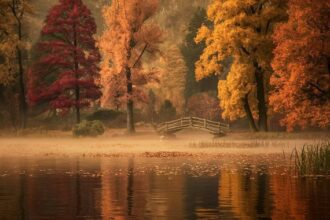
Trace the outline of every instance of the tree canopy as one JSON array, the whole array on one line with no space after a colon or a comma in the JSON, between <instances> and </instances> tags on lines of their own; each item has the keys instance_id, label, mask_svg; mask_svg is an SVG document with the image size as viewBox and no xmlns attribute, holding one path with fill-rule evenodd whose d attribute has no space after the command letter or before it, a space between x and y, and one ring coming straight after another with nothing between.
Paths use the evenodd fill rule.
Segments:
<instances>
[{"instance_id":1,"label":"tree canopy","mask_svg":"<svg viewBox=\"0 0 330 220\"><path fill-rule=\"evenodd\" d=\"M275 111L283 115L281 122L290 131L296 127L305 128L313 126L318 127L327 127L330 123L330 76L329 72L330 50L330 8L329 1L320 1L316 2L311 0L289 0L289 21L280 25L276 28L274 36L274 41L277 46L274 51L275 56L272 65L275 73L271 78L271 84L273 88L270 98L270 103Z\"/></svg>"},{"instance_id":2,"label":"tree canopy","mask_svg":"<svg viewBox=\"0 0 330 220\"><path fill-rule=\"evenodd\" d=\"M260 130L267 131L267 93L269 81L269 77L272 71L270 65L272 57L273 44L272 39L273 28L276 23L284 20L286 16L286 0L280 0L273 1L265 0L252 0L248 1L234 0L213 0L210 4L207 11L208 18L212 23L212 27L202 26L196 38L196 43L205 42L206 46L200 58L196 63L196 77L199 80L214 74L220 76L225 73L229 58L233 59L228 75L225 80L219 80L219 93L220 105L223 110L223 117L233 120L238 118L247 116L253 129L257 130L252 114L258 114L259 123L258 124Z\"/></svg>"},{"instance_id":3,"label":"tree canopy","mask_svg":"<svg viewBox=\"0 0 330 220\"><path fill-rule=\"evenodd\" d=\"M100 60L100 55L94 37L96 30L96 25L89 9L83 4L82 0L60 0L59 4L55 5L50 11L47 17L41 33L44 36L38 44L38 49L42 52L40 57L34 62L29 71L29 101L33 104L43 101L48 101L50 108L58 110L65 114L73 107L76 111L76 121L80 123L80 108L88 106L102 95L96 82L99 76L99 69L98 64Z\"/></svg>"}]
</instances>

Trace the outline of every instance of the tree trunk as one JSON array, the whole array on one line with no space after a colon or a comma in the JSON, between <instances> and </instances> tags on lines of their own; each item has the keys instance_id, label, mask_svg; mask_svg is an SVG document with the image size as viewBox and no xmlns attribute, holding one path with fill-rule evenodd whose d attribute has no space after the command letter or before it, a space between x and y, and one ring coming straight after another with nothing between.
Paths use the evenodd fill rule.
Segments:
<instances>
[{"instance_id":1,"label":"tree trunk","mask_svg":"<svg viewBox=\"0 0 330 220\"><path fill-rule=\"evenodd\" d=\"M255 69L255 75L257 87L257 95L258 103L259 119L258 123L260 131L264 131L267 132L268 130L267 110L267 106L265 97L264 78L263 72L262 70L256 62L254 62Z\"/></svg>"},{"instance_id":2,"label":"tree trunk","mask_svg":"<svg viewBox=\"0 0 330 220\"><path fill-rule=\"evenodd\" d=\"M258 129L255 123L252 113L248 100L248 95L247 93L243 99L242 97L243 106L249 123L250 127L251 128L253 132L257 132L258 130Z\"/></svg>"},{"instance_id":3,"label":"tree trunk","mask_svg":"<svg viewBox=\"0 0 330 220\"><path fill-rule=\"evenodd\" d=\"M74 53L75 75L76 81L75 94L75 98L76 104L75 102L76 118L76 123L79 124L81 120L80 117L80 88L78 83L79 81L79 77L78 73L79 65L77 59L77 54L76 50L77 46L77 38L76 27L74 23L73 27L74 41L74 49L75 47Z\"/></svg>"},{"instance_id":4,"label":"tree trunk","mask_svg":"<svg viewBox=\"0 0 330 220\"><path fill-rule=\"evenodd\" d=\"M23 57L21 49L17 45L17 58L19 70L19 79L18 77L19 83L19 105L20 123L20 127L24 129L25 127L26 129L27 115L27 106L25 94L25 89L24 76ZM22 27L21 22L18 22L18 33L19 41L23 40L22 39Z\"/></svg>"},{"instance_id":5,"label":"tree trunk","mask_svg":"<svg viewBox=\"0 0 330 220\"><path fill-rule=\"evenodd\" d=\"M129 67L127 67L126 70L127 89L128 98L127 105L127 133L130 134L135 133L134 121L134 117L133 108L134 106L132 98L133 92L133 87L131 77L131 71Z\"/></svg>"}]
</instances>

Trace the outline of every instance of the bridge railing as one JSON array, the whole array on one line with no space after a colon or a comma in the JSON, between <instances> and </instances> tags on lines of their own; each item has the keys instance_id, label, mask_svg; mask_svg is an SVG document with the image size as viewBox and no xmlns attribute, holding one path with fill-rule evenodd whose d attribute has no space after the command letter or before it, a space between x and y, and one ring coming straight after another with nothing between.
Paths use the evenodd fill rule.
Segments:
<instances>
[{"instance_id":1,"label":"bridge railing","mask_svg":"<svg viewBox=\"0 0 330 220\"><path fill-rule=\"evenodd\" d=\"M161 123L157 126L156 130L161 133L174 132L181 130L185 128L192 127L203 129L209 131L213 133L221 133L228 132L229 130L229 125L224 123L211 121L211 120L204 119L196 117L185 117L179 119Z\"/></svg>"}]
</instances>

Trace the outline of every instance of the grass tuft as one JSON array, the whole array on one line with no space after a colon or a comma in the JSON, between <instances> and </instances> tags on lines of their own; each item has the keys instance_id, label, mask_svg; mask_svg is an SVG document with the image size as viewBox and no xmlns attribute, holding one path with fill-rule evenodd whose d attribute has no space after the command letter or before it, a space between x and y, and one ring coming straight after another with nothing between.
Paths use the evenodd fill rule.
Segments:
<instances>
[{"instance_id":1,"label":"grass tuft","mask_svg":"<svg viewBox=\"0 0 330 220\"><path fill-rule=\"evenodd\" d=\"M326 175L330 175L330 141L322 143L305 145L304 145L301 150L297 150L297 148L294 149L293 153L295 164L295 169L299 177L300 176L307 176Z\"/></svg>"}]
</instances>

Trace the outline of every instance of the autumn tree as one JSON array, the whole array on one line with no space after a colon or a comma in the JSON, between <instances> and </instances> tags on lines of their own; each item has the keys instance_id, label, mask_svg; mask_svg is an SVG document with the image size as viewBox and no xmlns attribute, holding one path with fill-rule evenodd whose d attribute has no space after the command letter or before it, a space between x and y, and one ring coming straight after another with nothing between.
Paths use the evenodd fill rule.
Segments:
<instances>
[{"instance_id":1,"label":"autumn tree","mask_svg":"<svg viewBox=\"0 0 330 220\"><path fill-rule=\"evenodd\" d=\"M171 102L175 107L178 113L183 113L185 105L185 99L184 95L186 82L187 68L181 52L179 48L175 45L165 46L169 48L163 50L163 58L161 83L160 86L162 98L164 100L166 99L171 101Z\"/></svg>"},{"instance_id":2,"label":"autumn tree","mask_svg":"<svg viewBox=\"0 0 330 220\"><path fill-rule=\"evenodd\" d=\"M206 46L199 60L196 64L196 78L199 80L214 74L220 76L224 73L228 59L232 59L229 71L226 79L219 81L218 89L219 91L220 105L223 110L223 117L233 120L246 116L253 130L267 131L267 93L269 85L269 77L272 71L270 64L271 63L273 46L272 39L273 28L275 24L283 20L286 15L286 7L285 0L252 0L248 1L238 0L213 0L209 6L207 12L209 20L213 23L213 27L202 26L196 38L196 42L205 42ZM257 114L259 119L258 126L255 124L253 114Z\"/></svg>"},{"instance_id":3,"label":"autumn tree","mask_svg":"<svg viewBox=\"0 0 330 220\"><path fill-rule=\"evenodd\" d=\"M0 0L0 13L1 17L0 26L0 84L8 85L16 87L16 83L19 96L19 111L20 127L25 129L27 117L26 91L25 86L25 70L26 56L23 55L26 53L27 46L26 37L23 32L23 29L27 15L32 12L29 0Z\"/></svg>"},{"instance_id":4,"label":"autumn tree","mask_svg":"<svg viewBox=\"0 0 330 220\"><path fill-rule=\"evenodd\" d=\"M14 82L15 78L15 74L13 70L15 66L16 48L12 46L17 44L17 39L15 34L14 25L15 23L14 18L11 14L10 8L8 6L8 1L0 0L0 13L1 17L0 24L0 85L8 85Z\"/></svg>"},{"instance_id":5,"label":"autumn tree","mask_svg":"<svg viewBox=\"0 0 330 220\"><path fill-rule=\"evenodd\" d=\"M329 1L295 0L289 0L289 21L280 25L276 28L274 39L276 46L274 53L275 55L272 65L275 73L271 78L271 85L274 87L270 97L270 103L276 112L283 114L282 125L286 126L290 132L296 127L306 128L310 126L320 127L324 128L329 126L330 122L330 76L329 72L330 50L330 6Z\"/></svg>"},{"instance_id":6,"label":"autumn tree","mask_svg":"<svg viewBox=\"0 0 330 220\"><path fill-rule=\"evenodd\" d=\"M187 109L189 113L190 116L198 117L207 119L212 120L218 121L220 117L219 102L216 96L213 96L205 92L201 93L198 93L190 97L187 104Z\"/></svg>"},{"instance_id":7,"label":"autumn tree","mask_svg":"<svg viewBox=\"0 0 330 220\"><path fill-rule=\"evenodd\" d=\"M113 0L110 5L106 6L103 11L103 15L106 27L100 39L99 45L103 55L103 60L101 70L102 80L102 84L104 88L104 97L112 97L109 93L111 84L109 80L116 74L125 79L126 94L125 95L127 114L127 130L129 134L135 132L133 115L134 97L137 97L140 90L136 90L136 81L141 84L155 80L155 72L145 71L143 67L143 58L146 53L155 54L158 50L158 45L160 41L162 33L157 25L150 20L157 11L158 4L158 0L133 0L129 1L121 0Z\"/></svg>"},{"instance_id":8,"label":"autumn tree","mask_svg":"<svg viewBox=\"0 0 330 220\"><path fill-rule=\"evenodd\" d=\"M96 100L102 95L96 81L99 75L99 71L98 64L100 60L100 56L94 37L96 33L96 25L89 9L83 4L82 0L60 0L59 4L55 5L50 11L47 17L43 28L41 34L43 36L38 44L38 48L41 56L37 59L29 70L29 100L34 104L41 102L48 102L51 109L55 109L64 114L74 107L76 115L76 122L80 123L80 112L81 108L88 106L95 100Z\"/></svg>"},{"instance_id":9,"label":"autumn tree","mask_svg":"<svg viewBox=\"0 0 330 220\"><path fill-rule=\"evenodd\" d=\"M17 44L17 38L15 37L14 22L15 24L14 18L11 14L10 8L8 6L8 1L0 0L0 17L1 15L0 24L0 123L2 127L7 123L6 119L10 117L6 116L14 113L16 108L10 108L11 104L15 104L14 96L12 91L15 84L16 78L15 66L16 66L15 60L16 54L16 48L12 46ZM15 126L14 119L12 125ZM11 99L11 102L8 102L8 99ZM14 114L11 118L15 118Z\"/></svg>"}]
</instances>

